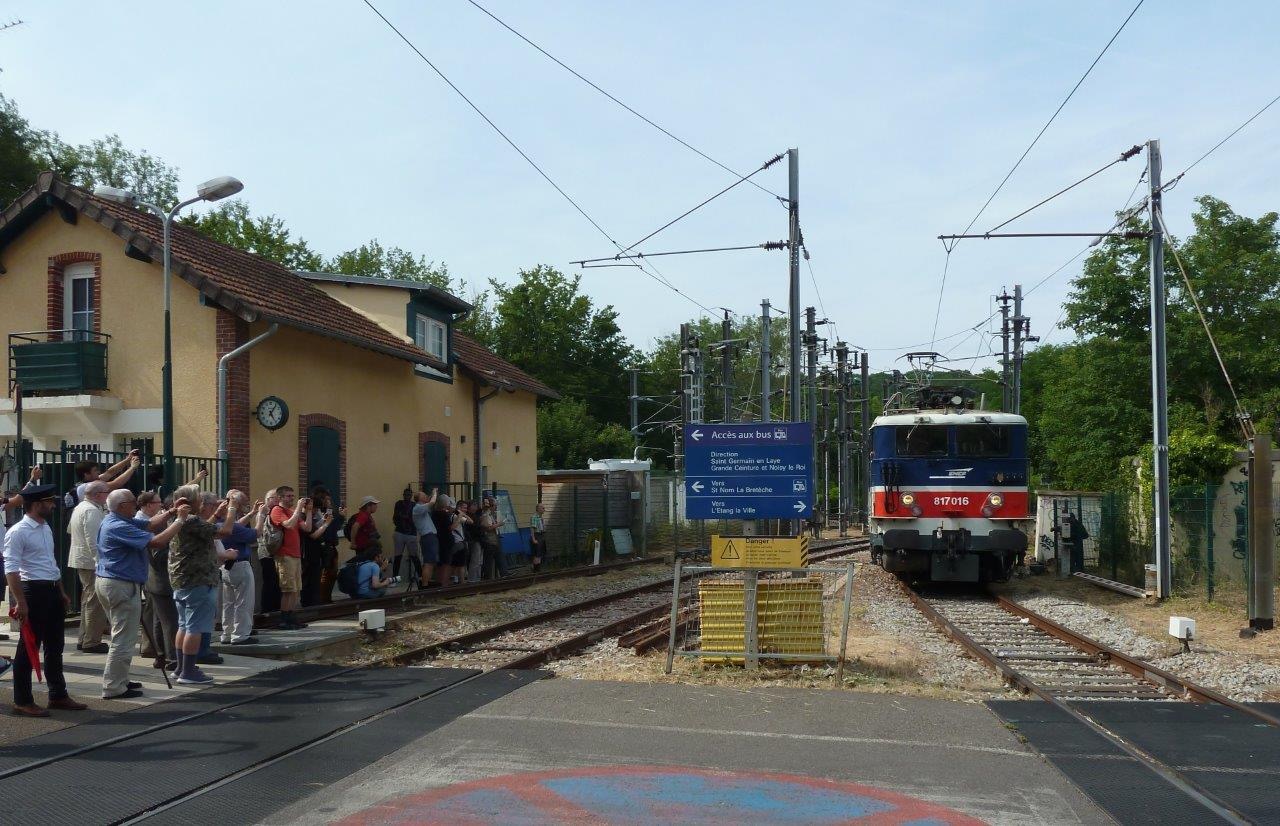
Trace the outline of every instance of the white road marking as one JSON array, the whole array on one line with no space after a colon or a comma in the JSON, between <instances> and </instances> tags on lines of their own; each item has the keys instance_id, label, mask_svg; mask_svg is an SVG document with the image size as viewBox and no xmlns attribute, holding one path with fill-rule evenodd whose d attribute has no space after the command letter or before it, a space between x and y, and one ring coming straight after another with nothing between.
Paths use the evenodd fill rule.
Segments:
<instances>
[{"instance_id":1,"label":"white road marking","mask_svg":"<svg viewBox=\"0 0 1280 826\"><path fill-rule=\"evenodd\" d=\"M1025 751L995 747L883 738L803 734L784 732L765 732L741 730L712 729L573 719L478 713L471 713L459 719L475 719L508 722L533 722L564 726L575 726L635 730L703 736L716 735L816 742L905 746L967 751L1038 759L1038 755Z\"/></svg>"}]
</instances>

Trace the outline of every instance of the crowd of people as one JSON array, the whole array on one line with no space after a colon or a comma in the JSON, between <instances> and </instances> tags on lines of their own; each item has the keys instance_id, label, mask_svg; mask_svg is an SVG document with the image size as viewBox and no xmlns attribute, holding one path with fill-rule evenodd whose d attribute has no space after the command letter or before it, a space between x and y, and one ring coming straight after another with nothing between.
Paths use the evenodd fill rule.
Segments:
<instances>
[{"instance_id":1,"label":"crowd of people","mask_svg":"<svg viewBox=\"0 0 1280 826\"><path fill-rule=\"evenodd\" d=\"M378 499L366 495L351 518L318 483L302 499L288 484L275 488L256 501L234 488L223 497L200 487L206 471L164 497L152 489L135 494L127 485L140 464L136 451L106 470L90 459L76 464L76 486L60 497L54 485L42 484L38 467L22 490L0 504L25 511L7 531L0 518L0 539L11 611L21 630L14 660L0 659L0 673L12 666L15 715L46 718L50 709L77 711L87 707L69 696L63 672L63 621L70 604L56 555L51 521L58 506L69 510L67 567L74 568L82 589L77 650L106 655L101 695L105 700L143 697L142 683L129 680L129 668L136 650L171 672L177 684L199 686L215 682L200 666L223 661L211 648L215 626L220 626L220 643L232 646L255 644L254 616L264 611L280 611L279 630L291 631L307 627L297 616L298 608L332 601L335 587L352 598L374 598L402 580L407 588L444 587L509 575L500 540L505 523L492 496L461 502L436 490L414 492L408 486L393 510L394 557L384 550L377 524ZM36 704L32 691L31 641L41 657L49 693L48 709ZM535 572L545 556L544 508L538 504L532 523L531 553ZM339 569L339 539L348 539L354 555Z\"/></svg>"}]
</instances>

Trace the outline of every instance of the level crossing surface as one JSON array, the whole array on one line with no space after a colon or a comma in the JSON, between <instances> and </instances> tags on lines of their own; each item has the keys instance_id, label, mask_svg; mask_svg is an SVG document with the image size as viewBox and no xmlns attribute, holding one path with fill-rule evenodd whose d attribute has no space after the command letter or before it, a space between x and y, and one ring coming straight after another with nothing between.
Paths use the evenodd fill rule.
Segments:
<instances>
[{"instance_id":1,"label":"level crossing surface","mask_svg":"<svg viewBox=\"0 0 1280 826\"><path fill-rule=\"evenodd\" d=\"M1091 824L1141 822L1141 814L1180 806L1136 766L1110 754L1035 701L995 701L988 706L918 697L797 688L633 683L545 678L544 672L423 668L354 669L300 663L0 748L0 790L11 822L297 824L619 822L845 823L872 817L878 822ZM1164 715L1164 726L1136 717L1138 705L1114 702L1097 712L1180 766L1192 761L1216 790L1264 814L1278 768L1273 734L1188 704L1141 704ZM1193 822L1191 809L1168 822Z\"/></svg>"}]
</instances>

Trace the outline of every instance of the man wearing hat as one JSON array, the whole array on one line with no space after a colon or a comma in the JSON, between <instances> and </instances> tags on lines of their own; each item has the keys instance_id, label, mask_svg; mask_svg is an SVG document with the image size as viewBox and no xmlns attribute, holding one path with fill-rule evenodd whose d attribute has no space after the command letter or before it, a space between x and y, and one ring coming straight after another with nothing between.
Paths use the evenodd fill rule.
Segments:
<instances>
[{"instance_id":1,"label":"man wearing hat","mask_svg":"<svg viewBox=\"0 0 1280 826\"><path fill-rule=\"evenodd\" d=\"M16 617L22 627L13 666L14 699L13 712L18 716L47 717L49 712L34 702L31 679L33 664L28 656L26 634L32 633L37 650L43 647L44 675L48 688L50 708L72 711L84 710L87 706L72 699L68 694L62 667L65 612L71 601L63 588L54 550L54 539L48 521L56 505L56 485L30 485L21 492L26 512L22 520L8 531L5 538L4 561L6 580L16 605Z\"/></svg>"},{"instance_id":2,"label":"man wearing hat","mask_svg":"<svg viewBox=\"0 0 1280 826\"><path fill-rule=\"evenodd\" d=\"M353 550L359 555L367 554L380 549L380 535L374 522L373 515L377 510L380 501L372 496L366 496L360 501L359 510L353 519L353 524L350 530L349 536Z\"/></svg>"}]
</instances>

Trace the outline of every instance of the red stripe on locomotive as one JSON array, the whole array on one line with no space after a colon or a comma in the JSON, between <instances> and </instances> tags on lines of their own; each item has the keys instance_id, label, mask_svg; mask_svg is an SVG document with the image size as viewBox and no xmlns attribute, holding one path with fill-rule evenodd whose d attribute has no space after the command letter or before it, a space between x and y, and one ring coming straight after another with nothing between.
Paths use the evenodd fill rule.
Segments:
<instances>
[{"instance_id":1,"label":"red stripe on locomotive","mask_svg":"<svg viewBox=\"0 0 1280 826\"><path fill-rule=\"evenodd\" d=\"M1026 489L996 489L989 490L911 490L887 492L881 489L874 492L872 518L964 518L1029 519L1029 495ZM982 512L992 493L998 494L1004 500L999 508L993 507L990 517ZM913 504L921 510L919 514L914 514L911 507L902 503L901 496L907 492L915 498ZM888 503L897 506L891 511L887 508Z\"/></svg>"}]
</instances>

